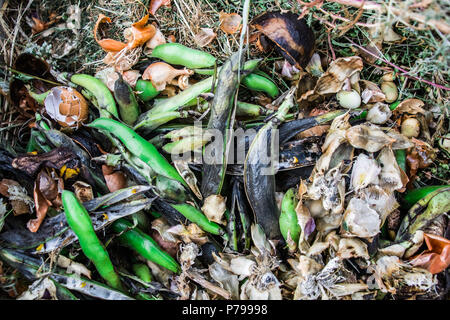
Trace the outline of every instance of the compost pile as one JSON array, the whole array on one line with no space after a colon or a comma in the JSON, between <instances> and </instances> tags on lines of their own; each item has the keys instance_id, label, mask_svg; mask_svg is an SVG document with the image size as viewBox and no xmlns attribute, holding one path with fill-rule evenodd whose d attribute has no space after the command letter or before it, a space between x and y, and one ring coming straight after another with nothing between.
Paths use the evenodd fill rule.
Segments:
<instances>
[{"instance_id":1,"label":"compost pile","mask_svg":"<svg viewBox=\"0 0 450 320\"><path fill-rule=\"evenodd\" d=\"M252 1L244 1L234 10L220 12L218 23L175 34L162 17L180 11L180 1L149 1L123 26L103 11L88 28L82 26L80 5L69 5L63 14L49 13L46 18L24 10L34 43L31 49L19 50L3 71L2 101L5 112L0 159L0 282L3 299L186 299L299 300L446 299L449 283L450 248L448 214L450 209L448 69L434 73L433 81L391 63L382 51L409 41L397 34L400 23L441 36L448 44L450 28L446 20L418 19L429 10L439 11L426 0L388 7L382 2L337 1L283 2L287 7L255 12ZM86 32L97 50L95 63L63 63L76 56ZM53 47L46 42L62 30L73 40ZM354 29L363 30L370 41L362 44L351 36ZM397 14L397 25L380 18ZM185 28L189 18L180 16L178 28ZM345 17L336 14L343 8ZM122 34L112 32L114 25Z\"/></svg>"}]
</instances>

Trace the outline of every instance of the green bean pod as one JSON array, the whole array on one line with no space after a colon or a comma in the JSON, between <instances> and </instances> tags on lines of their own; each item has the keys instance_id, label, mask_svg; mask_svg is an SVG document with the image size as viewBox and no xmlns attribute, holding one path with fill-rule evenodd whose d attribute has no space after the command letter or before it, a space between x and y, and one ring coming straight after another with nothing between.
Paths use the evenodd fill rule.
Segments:
<instances>
[{"instance_id":1,"label":"green bean pod","mask_svg":"<svg viewBox=\"0 0 450 320\"><path fill-rule=\"evenodd\" d=\"M242 84L249 89L255 91L261 91L266 93L272 98L274 98L279 95L279 90L275 83L269 79L263 76L253 73L251 73L242 79Z\"/></svg>"},{"instance_id":2,"label":"green bean pod","mask_svg":"<svg viewBox=\"0 0 450 320\"><path fill-rule=\"evenodd\" d=\"M129 84L124 81L122 76L123 75L119 74L119 79L116 80L114 86L114 96L117 102L119 107L120 117L122 121L129 125L133 125L137 120L140 113L139 106L133 91Z\"/></svg>"},{"instance_id":3,"label":"green bean pod","mask_svg":"<svg viewBox=\"0 0 450 320\"><path fill-rule=\"evenodd\" d=\"M266 114L265 113L264 108L258 105L253 104L239 101L237 103L236 116L247 117L255 117Z\"/></svg>"},{"instance_id":4,"label":"green bean pod","mask_svg":"<svg viewBox=\"0 0 450 320\"><path fill-rule=\"evenodd\" d=\"M437 190L442 188L446 188L450 187L450 185L438 185L434 186L428 186L420 188L415 189L407 192L404 197L403 201L406 207L411 207L417 203L417 202L425 197L429 194Z\"/></svg>"},{"instance_id":5,"label":"green bean pod","mask_svg":"<svg viewBox=\"0 0 450 320\"><path fill-rule=\"evenodd\" d=\"M188 187L183 179L176 170L158 151L152 144L133 131L132 129L121 123L112 119L104 118L98 118L87 126L103 130L117 137L133 155L140 159L151 167L151 169L160 175L179 181L183 186Z\"/></svg>"},{"instance_id":6,"label":"green bean pod","mask_svg":"<svg viewBox=\"0 0 450 320\"><path fill-rule=\"evenodd\" d=\"M404 149L397 149L399 150L395 150L395 152L394 152L396 160L400 168L404 171L406 171L406 150Z\"/></svg>"},{"instance_id":7,"label":"green bean pod","mask_svg":"<svg viewBox=\"0 0 450 320\"><path fill-rule=\"evenodd\" d=\"M137 263L132 265L133 272L143 281L147 283L151 282L152 280L151 273L147 265L141 263Z\"/></svg>"},{"instance_id":8,"label":"green bean pod","mask_svg":"<svg viewBox=\"0 0 450 320\"><path fill-rule=\"evenodd\" d=\"M62 193L62 202L66 218L68 224L79 240L80 245L83 252L89 260L91 260L99 273L108 284L110 286L116 289L123 290L122 284L118 275L115 271L111 261L107 252L103 245L98 238L93 227L92 222L87 211L84 207L78 200L73 192L65 190Z\"/></svg>"},{"instance_id":9,"label":"green bean pod","mask_svg":"<svg viewBox=\"0 0 450 320\"><path fill-rule=\"evenodd\" d=\"M151 82L151 81L140 79L136 81L135 91L137 91L137 95L143 102L147 102L156 97L159 93L154 87Z\"/></svg>"},{"instance_id":10,"label":"green bean pod","mask_svg":"<svg viewBox=\"0 0 450 320\"><path fill-rule=\"evenodd\" d=\"M101 117L111 117L111 115L115 116L117 119L119 116L114 98L112 94L106 85L100 80L92 76L85 74L74 74L70 79L70 81L86 89L92 93L95 97L99 108Z\"/></svg>"},{"instance_id":11,"label":"green bean pod","mask_svg":"<svg viewBox=\"0 0 450 320\"><path fill-rule=\"evenodd\" d=\"M132 223L124 219L118 219L112 225L112 231L122 234L118 237L121 243L131 248L145 258L163 267L176 273L180 271L180 267L176 261L167 253L159 247L155 240L137 228L129 229L132 227Z\"/></svg>"},{"instance_id":12,"label":"green bean pod","mask_svg":"<svg viewBox=\"0 0 450 320\"><path fill-rule=\"evenodd\" d=\"M190 221L197 224L201 229L212 234L217 235L223 235L223 230L219 225L214 222L208 220L208 219L201 211L194 207L188 204L169 204L174 208Z\"/></svg>"},{"instance_id":13,"label":"green bean pod","mask_svg":"<svg viewBox=\"0 0 450 320\"><path fill-rule=\"evenodd\" d=\"M146 117L145 123L139 122L134 128L135 130L141 127L142 126L144 126L146 131L148 132L152 131L157 128L163 124L164 124L175 119L182 118L187 118L189 114L185 111L168 111L170 112L165 112L150 114Z\"/></svg>"},{"instance_id":14,"label":"green bean pod","mask_svg":"<svg viewBox=\"0 0 450 320\"><path fill-rule=\"evenodd\" d=\"M153 50L151 56L157 58L161 59L170 64L181 65L191 69L200 68L204 68L213 66L216 62L216 58L210 54L199 50L189 48L185 46L178 43L167 43L156 46Z\"/></svg>"},{"instance_id":15,"label":"green bean pod","mask_svg":"<svg viewBox=\"0 0 450 320\"><path fill-rule=\"evenodd\" d=\"M301 229L298 223L297 213L296 213L295 209L298 202L295 196L293 187L285 193L281 203L281 213L279 218L280 230L283 237L287 242L288 238L288 233L293 241L297 244L299 240Z\"/></svg>"},{"instance_id":16,"label":"green bean pod","mask_svg":"<svg viewBox=\"0 0 450 320\"><path fill-rule=\"evenodd\" d=\"M172 142L165 144L162 149L166 152L170 154L184 154L184 153L196 150L200 150L210 139L207 135L203 136L191 136Z\"/></svg>"}]
</instances>

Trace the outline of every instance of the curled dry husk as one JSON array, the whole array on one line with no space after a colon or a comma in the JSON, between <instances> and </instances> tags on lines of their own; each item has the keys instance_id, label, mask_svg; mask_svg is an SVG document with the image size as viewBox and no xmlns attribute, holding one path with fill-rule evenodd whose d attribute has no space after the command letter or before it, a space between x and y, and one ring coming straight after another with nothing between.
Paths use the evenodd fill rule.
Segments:
<instances>
[{"instance_id":1,"label":"curled dry husk","mask_svg":"<svg viewBox=\"0 0 450 320\"><path fill-rule=\"evenodd\" d=\"M343 89L346 81L349 80L351 85L354 86L358 82L359 78L359 74L362 70L363 66L363 63L361 58L357 56L352 57L338 58L332 62L327 70L318 80L314 90L316 94L322 95L336 93Z\"/></svg>"},{"instance_id":2,"label":"curled dry husk","mask_svg":"<svg viewBox=\"0 0 450 320\"><path fill-rule=\"evenodd\" d=\"M11 205L15 216L29 213L31 212L30 205L32 209L33 204L33 200L28 196L25 188L20 185L17 181L9 179L2 179L0 182L0 194L8 199Z\"/></svg>"},{"instance_id":3,"label":"curled dry husk","mask_svg":"<svg viewBox=\"0 0 450 320\"><path fill-rule=\"evenodd\" d=\"M47 96L44 101L46 113L63 127L77 127L87 120L89 110L88 109L88 105L84 97L79 92L72 88L62 86L58 86L51 89L51 91Z\"/></svg>"},{"instance_id":4,"label":"curled dry husk","mask_svg":"<svg viewBox=\"0 0 450 320\"><path fill-rule=\"evenodd\" d=\"M149 15L145 15L142 19L137 22L133 23L131 27L125 33L126 43L111 39L99 39L97 36L97 32L100 24L106 22L111 23L111 19L103 14L100 14L93 30L95 39L98 44L107 52L118 52L126 48L133 49L142 45L152 38L156 32L156 28L152 25L147 25Z\"/></svg>"},{"instance_id":5,"label":"curled dry husk","mask_svg":"<svg viewBox=\"0 0 450 320\"><path fill-rule=\"evenodd\" d=\"M385 101L386 98L384 94L378 86L374 83L370 81L364 80L360 80L360 84L363 91L361 93L361 98L363 103L365 104L372 103L381 102Z\"/></svg>"},{"instance_id":6,"label":"curled dry husk","mask_svg":"<svg viewBox=\"0 0 450 320\"><path fill-rule=\"evenodd\" d=\"M392 144L395 140L384 133L379 127L369 124L362 124L349 128L346 132L346 137L348 141L352 146L356 148L363 149L368 152L376 152L380 150L384 147Z\"/></svg>"},{"instance_id":7,"label":"curled dry husk","mask_svg":"<svg viewBox=\"0 0 450 320\"><path fill-rule=\"evenodd\" d=\"M423 268L434 274L440 273L448 268L450 264L450 240L436 235L424 233L424 238L428 249L424 251L419 255L415 257L411 260L411 264L414 266Z\"/></svg>"},{"instance_id":8,"label":"curled dry husk","mask_svg":"<svg viewBox=\"0 0 450 320\"><path fill-rule=\"evenodd\" d=\"M178 70L174 68L170 65L164 62L156 62L148 66L142 75L142 79L151 81L156 90L161 91L165 89L167 84L171 83L173 79L179 76L187 75L188 76L193 74L193 71L186 69L186 68Z\"/></svg>"},{"instance_id":9,"label":"curled dry husk","mask_svg":"<svg viewBox=\"0 0 450 320\"><path fill-rule=\"evenodd\" d=\"M64 187L63 179L59 177L54 169L42 169L37 176L34 188L34 198L36 210L36 218L28 221L27 228L32 232L37 232L45 217L49 208L52 206L57 209L61 207L62 203L61 200L61 192L63 191Z\"/></svg>"},{"instance_id":10,"label":"curled dry husk","mask_svg":"<svg viewBox=\"0 0 450 320\"><path fill-rule=\"evenodd\" d=\"M206 216L209 220L221 224L226 224L226 222L223 218L224 214L226 210L226 199L220 195L209 195L205 200L203 205L201 209Z\"/></svg>"},{"instance_id":11,"label":"curled dry husk","mask_svg":"<svg viewBox=\"0 0 450 320\"><path fill-rule=\"evenodd\" d=\"M378 184L378 175L380 174L381 170L377 163L374 159L369 157L362 152L357 158L353 165L353 168L351 176L351 184L353 188L357 191L366 187L370 184Z\"/></svg>"},{"instance_id":12,"label":"curled dry husk","mask_svg":"<svg viewBox=\"0 0 450 320\"><path fill-rule=\"evenodd\" d=\"M408 264L404 263L396 256L384 256L378 259L374 268L369 267L373 272L374 286L384 292L389 292L393 294L405 292L410 294L419 293L423 294L432 290L437 284L436 280L431 273L424 269L412 267Z\"/></svg>"},{"instance_id":13,"label":"curled dry husk","mask_svg":"<svg viewBox=\"0 0 450 320\"><path fill-rule=\"evenodd\" d=\"M156 32L154 36L148 41L146 43L144 49L144 54L149 55L150 55L153 49L157 47L156 46L167 43L166 42L166 40L159 28L156 28Z\"/></svg>"},{"instance_id":14,"label":"curled dry husk","mask_svg":"<svg viewBox=\"0 0 450 320\"><path fill-rule=\"evenodd\" d=\"M367 202L357 198L352 198L349 203L345 211L341 227L341 234L345 236L350 237L370 238L376 236L380 232L380 228L381 220L378 214L375 210L371 209Z\"/></svg>"},{"instance_id":15,"label":"curled dry husk","mask_svg":"<svg viewBox=\"0 0 450 320\"><path fill-rule=\"evenodd\" d=\"M312 56L315 44L315 39L314 34L306 23L304 19L300 19L299 15L291 12L266 12L253 19L251 25L259 31L258 40L264 50L268 50L274 47L290 64L298 69L307 65Z\"/></svg>"},{"instance_id":16,"label":"curled dry husk","mask_svg":"<svg viewBox=\"0 0 450 320\"><path fill-rule=\"evenodd\" d=\"M380 153L378 160L382 168L380 174L380 184L384 189L392 191L399 191L405 186L408 181L408 178L404 172L399 167L394 154L390 147L384 147Z\"/></svg>"}]
</instances>

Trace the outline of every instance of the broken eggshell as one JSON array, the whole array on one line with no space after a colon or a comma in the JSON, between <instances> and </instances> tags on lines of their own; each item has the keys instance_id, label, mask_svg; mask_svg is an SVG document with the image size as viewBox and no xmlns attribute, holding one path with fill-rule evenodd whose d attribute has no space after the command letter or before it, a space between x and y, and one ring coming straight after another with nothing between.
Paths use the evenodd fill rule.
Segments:
<instances>
[{"instance_id":1,"label":"broken eggshell","mask_svg":"<svg viewBox=\"0 0 450 320\"><path fill-rule=\"evenodd\" d=\"M58 86L51 89L51 91L47 96L44 101L45 110L50 117L58 122L62 127L77 127L82 123L86 121L88 116L88 105L84 97L79 92L72 88L63 86Z\"/></svg>"},{"instance_id":2,"label":"broken eggshell","mask_svg":"<svg viewBox=\"0 0 450 320\"><path fill-rule=\"evenodd\" d=\"M292 65L299 69L306 66L312 56L315 44L315 39L313 31L309 28L304 19L300 19L299 15L291 12L266 12L253 19L251 25L260 31L259 39L265 51L275 44L275 49Z\"/></svg>"}]
</instances>

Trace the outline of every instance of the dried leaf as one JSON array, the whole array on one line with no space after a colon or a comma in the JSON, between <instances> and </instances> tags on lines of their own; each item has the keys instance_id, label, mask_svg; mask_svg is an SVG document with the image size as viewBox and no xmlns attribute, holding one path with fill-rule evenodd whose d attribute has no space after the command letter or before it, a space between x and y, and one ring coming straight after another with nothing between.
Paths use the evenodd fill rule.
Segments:
<instances>
[{"instance_id":1,"label":"dried leaf","mask_svg":"<svg viewBox=\"0 0 450 320\"><path fill-rule=\"evenodd\" d=\"M428 250L426 250L419 255L413 258L410 262L413 266L424 268L433 274L439 273L445 270L449 267L450 263L450 240L439 236L430 234L424 233L424 237Z\"/></svg>"},{"instance_id":2,"label":"dried leaf","mask_svg":"<svg viewBox=\"0 0 450 320\"><path fill-rule=\"evenodd\" d=\"M384 147L392 144L395 140L384 133L381 129L376 126L368 124L362 124L349 128L346 132L346 137L349 142L352 146L356 148L363 149L368 152L376 152L380 150Z\"/></svg>"},{"instance_id":3,"label":"dried leaf","mask_svg":"<svg viewBox=\"0 0 450 320\"><path fill-rule=\"evenodd\" d=\"M363 65L362 59L356 55L352 57L338 58L332 62L326 72L319 78L315 87L315 93L322 95L336 93L342 90L346 80L351 78L354 75L362 71Z\"/></svg>"},{"instance_id":4,"label":"dried leaf","mask_svg":"<svg viewBox=\"0 0 450 320\"><path fill-rule=\"evenodd\" d=\"M299 15L289 11L285 12L271 11L273 12L266 12L254 18L251 25L257 29L261 34L258 39L261 47L266 51L273 48L277 51L292 65L299 69L306 66L310 60L314 50L315 42L314 34L303 19Z\"/></svg>"}]
</instances>

